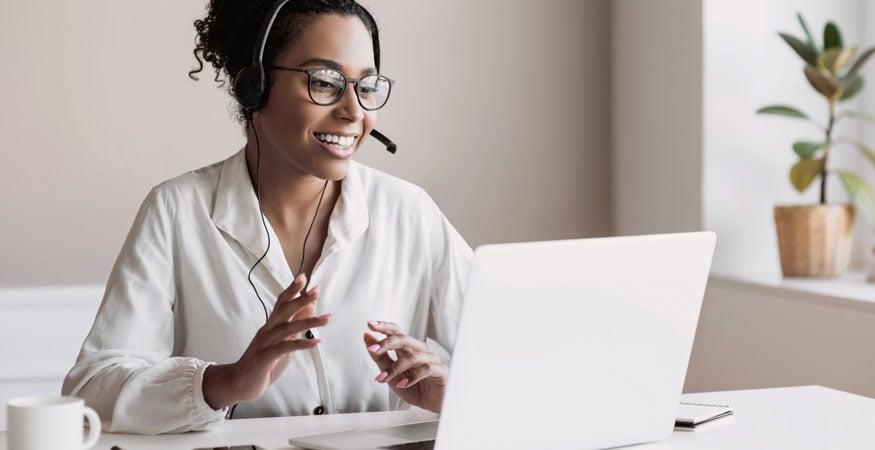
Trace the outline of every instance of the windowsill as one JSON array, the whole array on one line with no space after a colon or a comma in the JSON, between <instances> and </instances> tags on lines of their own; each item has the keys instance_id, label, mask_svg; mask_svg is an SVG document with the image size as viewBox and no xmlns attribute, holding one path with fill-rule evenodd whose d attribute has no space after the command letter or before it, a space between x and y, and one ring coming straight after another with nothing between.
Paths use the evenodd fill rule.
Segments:
<instances>
[{"instance_id":1,"label":"windowsill","mask_svg":"<svg viewBox=\"0 0 875 450\"><path fill-rule=\"evenodd\" d=\"M828 298L856 302L862 302L875 305L875 283L866 283L866 274L862 272L849 272L841 277L832 279L820 278L785 278L779 273L755 272L751 273L729 272L716 273L712 271L712 278L726 282L783 291L784 292L813 294Z\"/></svg>"}]
</instances>

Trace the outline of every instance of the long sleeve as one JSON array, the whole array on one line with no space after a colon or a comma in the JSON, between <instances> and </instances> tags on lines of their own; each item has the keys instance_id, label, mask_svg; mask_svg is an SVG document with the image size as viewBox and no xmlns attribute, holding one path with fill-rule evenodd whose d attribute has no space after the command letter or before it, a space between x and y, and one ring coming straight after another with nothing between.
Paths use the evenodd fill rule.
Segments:
<instances>
[{"instance_id":1,"label":"long sleeve","mask_svg":"<svg viewBox=\"0 0 875 450\"><path fill-rule=\"evenodd\" d=\"M203 398L202 381L204 370L212 363L189 357L173 357L175 285L173 263L173 214L159 186L151 190L141 206L109 277L104 296L93 325L82 347L75 364L66 377L62 388L63 394L81 397L99 413L108 431L152 434L204 429L223 421L227 410L214 411Z\"/></svg>"},{"instance_id":2,"label":"long sleeve","mask_svg":"<svg viewBox=\"0 0 875 450\"><path fill-rule=\"evenodd\" d=\"M425 222L430 260L430 295L428 337L452 354L461 311L464 292L473 259L473 251L440 210L431 197L425 194L426 199L425 212Z\"/></svg>"}]
</instances>

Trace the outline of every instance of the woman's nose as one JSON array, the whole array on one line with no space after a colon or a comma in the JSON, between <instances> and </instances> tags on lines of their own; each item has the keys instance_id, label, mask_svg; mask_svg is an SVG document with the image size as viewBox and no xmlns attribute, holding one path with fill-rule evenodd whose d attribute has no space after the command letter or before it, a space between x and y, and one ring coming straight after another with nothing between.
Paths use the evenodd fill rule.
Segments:
<instances>
[{"instance_id":1,"label":"woman's nose","mask_svg":"<svg viewBox=\"0 0 875 450\"><path fill-rule=\"evenodd\" d=\"M362 120L364 116L364 110L359 103L355 90L354 85L350 85L346 90L335 108L336 117L354 122Z\"/></svg>"}]
</instances>

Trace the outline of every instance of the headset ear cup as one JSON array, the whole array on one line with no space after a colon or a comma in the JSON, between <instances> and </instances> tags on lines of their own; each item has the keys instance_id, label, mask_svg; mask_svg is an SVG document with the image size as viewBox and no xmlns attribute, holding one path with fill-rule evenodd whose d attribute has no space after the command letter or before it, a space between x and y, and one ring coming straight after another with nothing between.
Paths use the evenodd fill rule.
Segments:
<instances>
[{"instance_id":1,"label":"headset ear cup","mask_svg":"<svg viewBox=\"0 0 875 450\"><path fill-rule=\"evenodd\" d=\"M240 70L235 77L234 82L234 95L244 110L250 112L254 112L260 108L262 99L264 80L259 69L255 67L247 67Z\"/></svg>"}]
</instances>

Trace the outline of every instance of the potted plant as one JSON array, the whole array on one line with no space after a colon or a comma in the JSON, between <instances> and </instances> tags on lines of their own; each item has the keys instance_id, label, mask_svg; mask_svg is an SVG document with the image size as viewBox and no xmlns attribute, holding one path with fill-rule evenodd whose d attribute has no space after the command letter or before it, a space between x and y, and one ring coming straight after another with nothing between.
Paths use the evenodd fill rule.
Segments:
<instances>
[{"instance_id":1,"label":"potted plant","mask_svg":"<svg viewBox=\"0 0 875 450\"><path fill-rule=\"evenodd\" d=\"M804 40L783 32L778 34L804 62L803 72L810 85L825 99L828 107L826 122L822 123L795 107L783 104L768 105L758 110L758 114L773 114L809 121L823 131L823 138L816 141L801 140L793 143L792 148L798 157L789 174L790 182L800 194L817 181L819 186L819 202L814 205L778 205L774 207L774 217L778 240L782 270L785 276L802 276L835 277L847 270L852 242L856 208L851 204L832 204L827 202L827 180L830 175L838 176L850 198L859 209L871 219L875 219L875 197L871 188L862 177L852 171L832 168L830 157L832 152L843 147L856 149L875 165L875 151L859 140L834 134L835 125L842 120L862 120L875 123L875 116L865 112L847 109L843 104L863 91L864 81L859 71L875 51L875 46L860 53L857 47L845 47L839 27L831 21L824 26L822 47L815 41L803 17L796 14L804 35Z\"/></svg>"}]
</instances>

